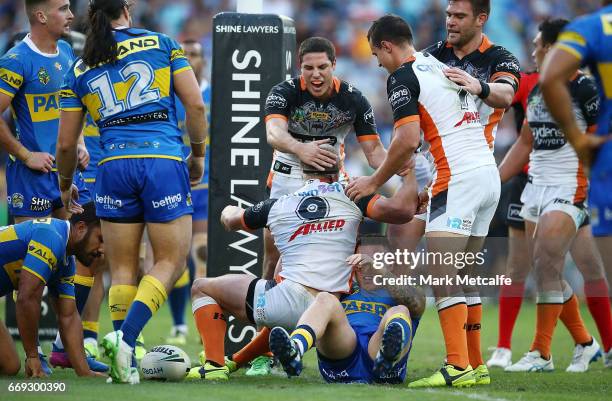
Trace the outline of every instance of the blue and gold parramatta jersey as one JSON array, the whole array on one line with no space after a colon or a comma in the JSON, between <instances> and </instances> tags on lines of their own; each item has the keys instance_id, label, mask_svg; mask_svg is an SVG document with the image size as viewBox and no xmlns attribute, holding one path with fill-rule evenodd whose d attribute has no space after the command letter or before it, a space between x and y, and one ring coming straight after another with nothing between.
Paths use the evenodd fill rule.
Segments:
<instances>
[{"instance_id":1,"label":"blue and gold parramatta jersey","mask_svg":"<svg viewBox=\"0 0 612 401\"><path fill-rule=\"evenodd\" d=\"M10 226L0 227L0 297L19 287L19 278L21 271L25 270L37 277L45 283L53 293L65 298L75 298L74 287L75 263L74 256L66 256L66 248L71 224L67 221L51 218L33 220Z\"/></svg>"},{"instance_id":2,"label":"blue and gold parramatta jersey","mask_svg":"<svg viewBox=\"0 0 612 401\"><path fill-rule=\"evenodd\" d=\"M206 141L205 166L204 173L200 184L192 188L193 190L208 189L209 175L209 164L210 142L210 137L207 132ZM178 124L182 132L185 139L185 143L188 143L188 135L185 124L185 110L183 105L179 98L175 94L175 102ZM203 101L206 107L208 127L210 127L210 113L211 93L211 89L210 85L207 85L201 92ZM189 145L184 145L184 153L186 157L191 153L191 149Z\"/></svg>"},{"instance_id":3,"label":"blue and gold parramatta jersey","mask_svg":"<svg viewBox=\"0 0 612 401\"><path fill-rule=\"evenodd\" d=\"M578 18L567 25L559 37L557 47L577 57L584 65L588 65L598 84L601 102L600 113L597 122L598 127L597 132L600 136L612 133L612 5L608 5L597 12ZM593 166L593 174L597 171L612 171L612 142L607 142L601 149Z\"/></svg>"},{"instance_id":4,"label":"blue and gold parramatta jersey","mask_svg":"<svg viewBox=\"0 0 612 401\"><path fill-rule=\"evenodd\" d=\"M35 152L46 152L55 155L60 112L59 103L59 93L66 73L69 69L75 58L73 51L69 44L64 41L57 41L57 54L46 54L39 51L28 35L24 40L8 51L0 60L0 92L12 98L11 107L16 126L18 140L29 150Z\"/></svg>"},{"instance_id":5,"label":"blue and gold parramatta jersey","mask_svg":"<svg viewBox=\"0 0 612 401\"><path fill-rule=\"evenodd\" d=\"M90 183L96 182L95 181L97 170L97 166L102 157L102 150L100 142L100 133L98 128L89 114L87 114L85 120L83 131L83 133L85 144L90 156L90 161L88 167L82 172L85 182Z\"/></svg>"},{"instance_id":6,"label":"blue and gold parramatta jersey","mask_svg":"<svg viewBox=\"0 0 612 401\"><path fill-rule=\"evenodd\" d=\"M127 28L114 31L118 46L118 59L116 63L106 63L93 68L88 67L81 58L77 60L66 74L64 85L60 94L61 109L66 111L85 110L90 113L94 122L99 127L102 149L102 157L100 164L110 160L122 158L165 158L177 160L183 160L181 135L175 111L173 76L191 68L179 44L175 41L162 34L141 29Z\"/></svg>"},{"instance_id":7,"label":"blue and gold parramatta jersey","mask_svg":"<svg viewBox=\"0 0 612 401\"><path fill-rule=\"evenodd\" d=\"M369 291L358 288L348 295L344 296L341 300L346 315L350 325L355 329L361 331L376 331L384 314L386 313L388 309L396 305L396 303L386 289L378 289L373 291Z\"/></svg>"}]
</instances>

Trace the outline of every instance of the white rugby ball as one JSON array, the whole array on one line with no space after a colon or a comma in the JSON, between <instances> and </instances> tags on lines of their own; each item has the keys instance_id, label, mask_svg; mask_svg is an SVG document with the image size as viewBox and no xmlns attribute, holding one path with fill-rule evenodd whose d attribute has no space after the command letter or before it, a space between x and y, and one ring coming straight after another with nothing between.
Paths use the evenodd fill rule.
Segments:
<instances>
[{"instance_id":1,"label":"white rugby ball","mask_svg":"<svg viewBox=\"0 0 612 401\"><path fill-rule=\"evenodd\" d=\"M189 371L191 367L191 362L189 356L181 349L172 345L160 345L152 348L144 357L140 363L140 368L142 376L145 380L156 380L179 381L183 379Z\"/></svg>"}]
</instances>

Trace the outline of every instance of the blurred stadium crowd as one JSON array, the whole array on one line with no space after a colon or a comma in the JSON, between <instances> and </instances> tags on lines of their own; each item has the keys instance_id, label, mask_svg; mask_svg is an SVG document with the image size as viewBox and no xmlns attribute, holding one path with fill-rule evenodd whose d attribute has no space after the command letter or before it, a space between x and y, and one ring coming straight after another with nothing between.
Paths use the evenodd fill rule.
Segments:
<instances>
[{"instance_id":1,"label":"blurred stadium crowd","mask_svg":"<svg viewBox=\"0 0 612 401\"><path fill-rule=\"evenodd\" d=\"M386 72L377 66L370 52L366 38L367 29L373 20L386 13L398 14L410 22L415 32L417 49L423 48L445 37L445 0L412 1L400 0L264 0L264 12L289 16L295 20L298 44L305 38L311 36L324 36L336 44L338 56L336 73L340 77L354 84L366 95L374 109L377 123L384 144L388 145L392 127L392 117L385 90ZM533 70L531 39L537 31L538 23L549 17L564 17L569 19L596 10L600 0L492 0L492 13L485 30L491 40L505 47L518 57L524 70ZM236 10L236 0L134 0L133 14L135 18L133 25L165 33L179 40L196 39L202 43L208 61L212 51L212 17L221 11ZM28 29L28 22L24 13L23 0L0 0L0 49L5 50L11 37L16 33ZM506 123L500 124L496 142L496 156L499 161L516 137L512 114L507 112ZM0 226L7 222L6 190L4 168L6 156L0 150ZM71 7L75 15L74 30L85 32L84 24L88 2L84 0L71 0ZM347 162L347 169L353 176L368 172L367 161L356 158ZM350 146L357 146L356 141L347 141L348 154L363 156L362 152L352 152ZM209 77L211 63L207 63L205 76ZM494 223L491 234L495 236Z\"/></svg>"}]
</instances>

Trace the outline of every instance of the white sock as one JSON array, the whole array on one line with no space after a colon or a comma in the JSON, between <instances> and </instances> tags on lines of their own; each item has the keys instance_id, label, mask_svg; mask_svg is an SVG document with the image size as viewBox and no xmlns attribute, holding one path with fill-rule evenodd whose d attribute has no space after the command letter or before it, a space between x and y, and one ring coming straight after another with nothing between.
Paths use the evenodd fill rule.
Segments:
<instances>
[{"instance_id":1,"label":"white sock","mask_svg":"<svg viewBox=\"0 0 612 401\"><path fill-rule=\"evenodd\" d=\"M54 344L56 348L62 350L64 349L63 344L59 331L58 332L56 336L56 340L55 338Z\"/></svg>"}]
</instances>

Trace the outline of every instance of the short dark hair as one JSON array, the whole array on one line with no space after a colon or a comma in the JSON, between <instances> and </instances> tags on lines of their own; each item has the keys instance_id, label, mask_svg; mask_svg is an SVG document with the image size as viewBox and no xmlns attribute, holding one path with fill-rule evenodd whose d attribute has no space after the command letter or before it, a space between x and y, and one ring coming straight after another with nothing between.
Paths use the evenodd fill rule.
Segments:
<instances>
[{"instance_id":1,"label":"short dark hair","mask_svg":"<svg viewBox=\"0 0 612 401\"><path fill-rule=\"evenodd\" d=\"M318 53L325 52L332 63L336 60L336 55L335 48L332 42L326 38L320 37L311 37L304 40L300 45L298 52L299 61L301 62L305 54L312 53Z\"/></svg>"},{"instance_id":2,"label":"short dark hair","mask_svg":"<svg viewBox=\"0 0 612 401\"><path fill-rule=\"evenodd\" d=\"M181 42L181 46L183 47L188 46L192 46L199 45L200 47L200 56L203 56L203 47L199 41L194 39L186 39Z\"/></svg>"},{"instance_id":3,"label":"short dark hair","mask_svg":"<svg viewBox=\"0 0 612 401\"><path fill-rule=\"evenodd\" d=\"M487 16L490 15L491 8L490 4L490 0L449 0L448 2L450 3L454 1L466 1L470 3L472 7L472 9L474 16L476 16L482 13L486 14Z\"/></svg>"},{"instance_id":4,"label":"short dark hair","mask_svg":"<svg viewBox=\"0 0 612 401\"><path fill-rule=\"evenodd\" d=\"M73 214L70 218L70 224L75 225L79 222L84 222L89 227L100 224L100 220L96 213L95 205L93 201L83 204L82 206L84 210L81 214Z\"/></svg>"},{"instance_id":5,"label":"short dark hair","mask_svg":"<svg viewBox=\"0 0 612 401\"><path fill-rule=\"evenodd\" d=\"M25 6L26 12L29 16L32 13L33 9L41 4L45 3L48 1L46 0L25 0Z\"/></svg>"},{"instance_id":6,"label":"short dark hair","mask_svg":"<svg viewBox=\"0 0 612 401\"><path fill-rule=\"evenodd\" d=\"M374 21L368 31L367 36L368 40L376 47L380 47L381 41L387 41L397 45L405 43L412 45L413 41L413 34L410 25L402 18L393 14L387 14Z\"/></svg>"},{"instance_id":7,"label":"short dark hair","mask_svg":"<svg viewBox=\"0 0 612 401\"><path fill-rule=\"evenodd\" d=\"M541 34L542 43L551 45L555 43L559 35L564 28L570 21L566 19L561 18L557 19L546 19L539 25L538 29Z\"/></svg>"}]
</instances>

